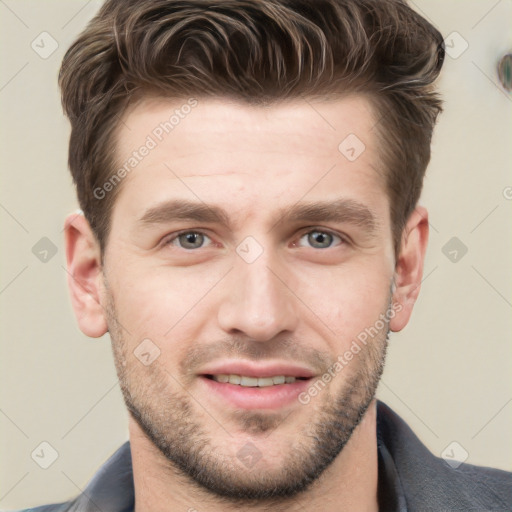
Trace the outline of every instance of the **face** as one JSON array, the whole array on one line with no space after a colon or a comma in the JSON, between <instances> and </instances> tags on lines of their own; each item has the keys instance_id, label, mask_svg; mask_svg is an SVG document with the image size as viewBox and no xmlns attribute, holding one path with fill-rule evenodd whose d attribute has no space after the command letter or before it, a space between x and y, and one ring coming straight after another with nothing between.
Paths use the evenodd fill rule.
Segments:
<instances>
[{"instance_id":1,"label":"face","mask_svg":"<svg viewBox=\"0 0 512 512\"><path fill-rule=\"evenodd\" d=\"M373 398L382 369L389 325L394 259L388 201L373 128L376 117L363 97L349 97L334 101L281 103L264 109L222 100L198 99L193 108L182 108L186 101L145 100L125 115L118 137L117 157L121 168L137 149L136 161L119 185L103 267L104 290L102 296L122 390L132 417L173 468L185 473L192 481L220 495L243 499L291 495L304 489L328 467L344 447ZM161 125L177 110L182 113L167 134ZM339 146L350 133L364 143L366 149L354 160L362 147L353 137Z\"/></svg>"}]
</instances>

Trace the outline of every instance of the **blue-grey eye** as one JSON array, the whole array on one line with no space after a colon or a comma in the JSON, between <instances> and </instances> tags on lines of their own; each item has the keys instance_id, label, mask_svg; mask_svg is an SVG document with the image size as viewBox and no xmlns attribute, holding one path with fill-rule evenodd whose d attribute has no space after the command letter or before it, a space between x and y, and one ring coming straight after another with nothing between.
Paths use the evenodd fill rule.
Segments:
<instances>
[{"instance_id":1,"label":"blue-grey eye","mask_svg":"<svg viewBox=\"0 0 512 512\"><path fill-rule=\"evenodd\" d=\"M336 240L342 242L341 238L338 236L328 232L316 230L310 232L303 235L300 240L299 243L300 246L309 246L318 249L325 249L331 247Z\"/></svg>"},{"instance_id":2,"label":"blue-grey eye","mask_svg":"<svg viewBox=\"0 0 512 512\"><path fill-rule=\"evenodd\" d=\"M202 247L209 238L205 235L201 233L197 232L186 232L179 235L172 241L173 245L176 245L176 242L179 242L179 246L184 249L197 249Z\"/></svg>"}]
</instances>

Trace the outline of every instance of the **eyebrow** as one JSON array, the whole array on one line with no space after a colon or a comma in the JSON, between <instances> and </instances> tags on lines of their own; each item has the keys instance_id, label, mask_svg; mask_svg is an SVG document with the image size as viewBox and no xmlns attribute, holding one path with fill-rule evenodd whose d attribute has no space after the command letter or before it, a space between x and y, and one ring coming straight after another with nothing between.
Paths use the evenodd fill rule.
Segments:
<instances>
[{"instance_id":1,"label":"eyebrow","mask_svg":"<svg viewBox=\"0 0 512 512\"><path fill-rule=\"evenodd\" d=\"M148 209L140 219L139 223L143 225L149 225L169 222L176 220L187 220L199 222L224 224L230 226L229 218L224 210L216 206L210 206L204 203L198 203L186 200L170 200Z\"/></svg>"},{"instance_id":2,"label":"eyebrow","mask_svg":"<svg viewBox=\"0 0 512 512\"><path fill-rule=\"evenodd\" d=\"M363 228L371 234L377 229L378 223L376 215L365 205L351 199L340 199L332 201L320 201L308 203L300 203L281 209L271 229L281 223L306 222L316 223L325 222L349 223ZM193 221L201 223L222 224L231 228L231 222L225 210L217 206L186 200L169 200L150 208L144 212L138 223L143 226L166 223L179 220Z\"/></svg>"},{"instance_id":3,"label":"eyebrow","mask_svg":"<svg viewBox=\"0 0 512 512\"><path fill-rule=\"evenodd\" d=\"M363 228L370 233L375 232L379 224L376 215L365 205L357 201L350 199L339 199L332 201L324 201L308 203L299 203L281 211L281 217L278 223L307 222L324 222L347 223L355 225Z\"/></svg>"}]
</instances>

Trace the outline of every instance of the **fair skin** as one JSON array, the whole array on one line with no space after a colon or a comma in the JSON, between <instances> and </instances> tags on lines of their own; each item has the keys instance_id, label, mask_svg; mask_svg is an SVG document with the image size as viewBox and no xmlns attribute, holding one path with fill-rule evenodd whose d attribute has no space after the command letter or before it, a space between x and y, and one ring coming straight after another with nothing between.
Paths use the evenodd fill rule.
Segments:
<instances>
[{"instance_id":1,"label":"fair skin","mask_svg":"<svg viewBox=\"0 0 512 512\"><path fill-rule=\"evenodd\" d=\"M109 238L102 266L99 247L83 215L67 218L66 240L72 302L83 333L96 338L110 331L118 373L125 398L146 420L129 419L137 512L176 510L268 510L377 511L377 476L376 405L373 396L385 350L387 330L399 331L408 323L420 286L428 232L427 212L419 206L411 215L404 230L400 254L395 258L387 195L373 127L377 118L364 98L355 96L328 101L282 103L263 108L221 99L198 99L198 105L124 178L113 211ZM139 103L125 114L118 136L117 156L120 162L142 145L154 128L185 102L153 99ZM374 325L392 305L389 323L306 404L298 399L351 345L361 331ZM266 387L247 387L223 381L220 373L251 377L296 376L295 382ZM364 411L361 423L349 418L337 446L321 428L345 410L333 406L343 396L348 417ZM149 215L147 211L170 201L186 201L211 212L219 208L221 215L199 218L176 218L177 204ZM365 142L366 150L352 163L337 148L350 132ZM188 462L195 456L210 485L172 459L175 452ZM159 356L146 366L133 353L144 339L146 350ZM315 439L335 455L322 463ZM269 481L280 484L283 494L268 495ZM299 206L321 204L321 209L298 212ZM253 466L242 456L248 453L257 456ZM313 467L307 486L304 466ZM180 231L193 232L187 237L176 238ZM152 427L155 439L141 426ZM338 216L327 215L329 204ZM293 482L300 491L290 491Z\"/></svg>"}]
</instances>

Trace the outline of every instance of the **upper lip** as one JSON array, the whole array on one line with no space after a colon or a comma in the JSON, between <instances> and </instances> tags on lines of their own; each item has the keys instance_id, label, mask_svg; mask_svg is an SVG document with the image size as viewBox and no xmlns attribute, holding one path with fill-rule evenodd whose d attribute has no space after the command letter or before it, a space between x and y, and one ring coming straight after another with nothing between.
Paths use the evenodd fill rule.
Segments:
<instances>
[{"instance_id":1,"label":"upper lip","mask_svg":"<svg viewBox=\"0 0 512 512\"><path fill-rule=\"evenodd\" d=\"M316 373L306 367L283 362L258 362L243 360L232 360L212 363L203 368L199 373L203 375L217 375L221 374L234 375L238 375L261 378L277 376L292 376L298 378L312 378Z\"/></svg>"}]
</instances>

